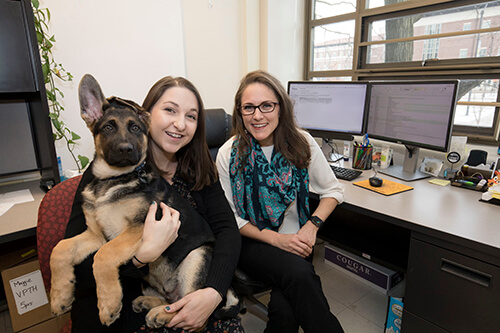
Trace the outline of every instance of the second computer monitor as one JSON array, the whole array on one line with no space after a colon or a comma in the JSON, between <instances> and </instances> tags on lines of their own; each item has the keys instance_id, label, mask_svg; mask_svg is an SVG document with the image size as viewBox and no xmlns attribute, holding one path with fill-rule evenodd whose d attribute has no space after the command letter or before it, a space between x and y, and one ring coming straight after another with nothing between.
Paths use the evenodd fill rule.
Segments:
<instances>
[{"instance_id":1,"label":"second computer monitor","mask_svg":"<svg viewBox=\"0 0 500 333\"><path fill-rule=\"evenodd\" d=\"M299 126L308 130L315 136L333 139L345 139L350 140L353 135L360 135L364 133L365 119L365 111L368 85L366 82L314 81L290 81L288 84L288 93L295 103L294 108L295 115Z\"/></svg>"},{"instance_id":2,"label":"second computer monitor","mask_svg":"<svg viewBox=\"0 0 500 333\"><path fill-rule=\"evenodd\" d=\"M419 175L416 166L418 159L418 148L424 148L444 152L448 150L451 138L457 93L458 81L454 80L442 81L391 81L371 82L370 86L367 129L369 137L388 141L403 144L408 148L403 167L393 167L387 170L380 170L386 173L398 170L397 173L389 173L394 176L406 180L413 180L422 178L429 175Z\"/></svg>"}]
</instances>

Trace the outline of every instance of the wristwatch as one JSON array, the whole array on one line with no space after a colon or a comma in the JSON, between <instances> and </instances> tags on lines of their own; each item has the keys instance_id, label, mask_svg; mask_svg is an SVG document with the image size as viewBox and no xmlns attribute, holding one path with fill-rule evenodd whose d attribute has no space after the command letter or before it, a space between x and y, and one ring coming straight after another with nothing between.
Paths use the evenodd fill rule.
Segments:
<instances>
[{"instance_id":1,"label":"wristwatch","mask_svg":"<svg viewBox=\"0 0 500 333\"><path fill-rule=\"evenodd\" d=\"M311 216L310 220L316 227L321 228L324 223L324 221L320 218L314 215L312 216Z\"/></svg>"}]
</instances>

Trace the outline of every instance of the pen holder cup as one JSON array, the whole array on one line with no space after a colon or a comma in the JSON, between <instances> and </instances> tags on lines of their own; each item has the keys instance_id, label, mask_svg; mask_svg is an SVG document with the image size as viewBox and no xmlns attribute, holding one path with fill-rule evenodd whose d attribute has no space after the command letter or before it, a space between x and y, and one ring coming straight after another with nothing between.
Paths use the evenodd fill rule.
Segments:
<instances>
[{"instance_id":1,"label":"pen holder cup","mask_svg":"<svg viewBox=\"0 0 500 333\"><path fill-rule=\"evenodd\" d=\"M373 147L371 146L364 147L360 146L357 147L355 146L353 151L352 168L356 169L365 170L371 169L372 165L372 157Z\"/></svg>"}]
</instances>

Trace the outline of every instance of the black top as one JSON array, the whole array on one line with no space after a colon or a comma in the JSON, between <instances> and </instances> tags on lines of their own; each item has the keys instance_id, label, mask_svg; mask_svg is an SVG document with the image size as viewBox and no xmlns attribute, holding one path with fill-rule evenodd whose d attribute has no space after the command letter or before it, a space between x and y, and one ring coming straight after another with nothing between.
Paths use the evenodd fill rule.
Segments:
<instances>
[{"instance_id":1,"label":"black top","mask_svg":"<svg viewBox=\"0 0 500 333\"><path fill-rule=\"evenodd\" d=\"M102 326L98 316L96 286L92 270L93 256L92 254L80 264L75 267L76 280L75 297L71 313L73 332L134 332L145 323L145 312L137 314L132 309L132 301L141 294L141 279L148 274L148 266L138 269L131 261L120 267L120 280L123 290L123 305L119 319L109 327ZM241 243L241 239L233 213L227 201L219 180L209 186L205 186L201 191L192 191L191 194L196 203L198 213L207 221L215 237L215 244L212 261L205 286L214 288L222 295L226 295L232 279L238 261ZM94 179L91 169L92 164L83 175L74 199L71 215L66 231L65 238L72 237L86 230L85 219L82 208L82 192L86 185Z\"/></svg>"}]
</instances>

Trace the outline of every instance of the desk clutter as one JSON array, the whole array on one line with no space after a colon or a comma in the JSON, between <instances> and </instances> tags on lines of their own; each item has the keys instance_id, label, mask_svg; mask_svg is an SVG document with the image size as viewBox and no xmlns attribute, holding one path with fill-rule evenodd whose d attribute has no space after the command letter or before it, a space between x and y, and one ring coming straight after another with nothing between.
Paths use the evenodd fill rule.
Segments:
<instances>
[{"instance_id":1,"label":"desk clutter","mask_svg":"<svg viewBox=\"0 0 500 333\"><path fill-rule=\"evenodd\" d=\"M500 157L495 164L494 169L483 167L484 164L476 166L463 165L459 171L455 175L453 179L451 179L451 185L468 189L484 192L488 191L488 189L494 185L499 183L500 171L498 171Z\"/></svg>"},{"instance_id":2,"label":"desk clutter","mask_svg":"<svg viewBox=\"0 0 500 333\"><path fill-rule=\"evenodd\" d=\"M373 147L370 143L367 135L365 135L362 144L355 142L353 146L353 152L352 165L353 169L367 170L371 169L372 165L372 159Z\"/></svg>"},{"instance_id":3,"label":"desk clutter","mask_svg":"<svg viewBox=\"0 0 500 333\"><path fill-rule=\"evenodd\" d=\"M480 201L482 201L497 205L500 205L500 184L498 183L488 188L486 192L482 194L482 197Z\"/></svg>"}]
</instances>

